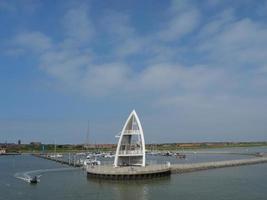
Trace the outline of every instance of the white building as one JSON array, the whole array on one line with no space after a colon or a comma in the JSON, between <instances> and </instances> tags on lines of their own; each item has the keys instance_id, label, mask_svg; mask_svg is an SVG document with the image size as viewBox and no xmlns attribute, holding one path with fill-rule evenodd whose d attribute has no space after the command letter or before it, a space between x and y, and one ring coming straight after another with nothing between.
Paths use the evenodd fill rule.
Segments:
<instances>
[{"instance_id":1,"label":"white building","mask_svg":"<svg viewBox=\"0 0 267 200\"><path fill-rule=\"evenodd\" d=\"M146 162L145 153L145 143L144 139L143 130L139 119L134 109L129 116L124 126L120 135L115 157L114 164L115 167L122 166L142 166L144 167Z\"/></svg>"}]
</instances>

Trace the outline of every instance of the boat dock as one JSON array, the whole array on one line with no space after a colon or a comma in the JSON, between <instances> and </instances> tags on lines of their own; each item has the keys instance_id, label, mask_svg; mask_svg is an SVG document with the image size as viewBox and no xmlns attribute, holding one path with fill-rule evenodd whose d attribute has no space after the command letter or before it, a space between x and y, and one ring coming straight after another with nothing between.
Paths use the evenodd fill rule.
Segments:
<instances>
[{"instance_id":1,"label":"boat dock","mask_svg":"<svg viewBox=\"0 0 267 200\"><path fill-rule=\"evenodd\" d=\"M0 153L0 156L8 156L21 155L21 153L13 152L15 153Z\"/></svg>"},{"instance_id":2,"label":"boat dock","mask_svg":"<svg viewBox=\"0 0 267 200\"><path fill-rule=\"evenodd\" d=\"M45 159L57 162L61 164L62 164L74 167L82 167L83 165L82 163L78 162L75 158L75 157L72 159L69 158L68 160L65 160L61 158L53 158L48 156L50 155L46 154L31 154L34 156Z\"/></svg>"}]
</instances>

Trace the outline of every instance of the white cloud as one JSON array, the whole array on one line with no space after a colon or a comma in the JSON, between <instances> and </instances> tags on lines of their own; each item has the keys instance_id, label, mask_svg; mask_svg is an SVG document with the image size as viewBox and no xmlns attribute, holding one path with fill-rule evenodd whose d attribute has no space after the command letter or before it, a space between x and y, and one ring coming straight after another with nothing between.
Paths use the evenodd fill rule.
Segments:
<instances>
[{"instance_id":1,"label":"white cloud","mask_svg":"<svg viewBox=\"0 0 267 200\"><path fill-rule=\"evenodd\" d=\"M66 31L67 39L73 42L78 42L82 43L87 42L92 38L95 33L94 27L92 22L88 14L88 9L85 7L80 7L78 8L73 8L69 10L68 10L63 19L63 25Z\"/></svg>"},{"instance_id":2,"label":"white cloud","mask_svg":"<svg viewBox=\"0 0 267 200\"><path fill-rule=\"evenodd\" d=\"M13 44L19 48L25 48L28 50L39 53L49 49L52 48L52 44L51 39L42 33L40 32L25 32L17 35L12 42Z\"/></svg>"},{"instance_id":3,"label":"white cloud","mask_svg":"<svg viewBox=\"0 0 267 200\"><path fill-rule=\"evenodd\" d=\"M56 50L58 49L43 53L40 58L40 65L42 69L50 75L61 81L63 81L66 85L69 81L71 85L76 82L78 85L79 80L89 64L90 60L90 54L86 53L81 53L74 50L73 51L67 50Z\"/></svg>"},{"instance_id":4,"label":"white cloud","mask_svg":"<svg viewBox=\"0 0 267 200\"><path fill-rule=\"evenodd\" d=\"M198 24L200 16L197 10L193 9L191 10L187 10L177 14L168 21L167 27L164 27L163 30L159 34L160 39L164 41L172 41L180 39L182 37L187 34L192 32L196 27Z\"/></svg>"},{"instance_id":5,"label":"white cloud","mask_svg":"<svg viewBox=\"0 0 267 200\"><path fill-rule=\"evenodd\" d=\"M136 35L134 27L130 25L130 19L129 15L125 14L126 13L117 12L109 10L105 12L105 17L104 15L102 20L101 18L101 28L113 39L110 41L116 42L124 40L130 37L132 37Z\"/></svg>"},{"instance_id":6,"label":"white cloud","mask_svg":"<svg viewBox=\"0 0 267 200\"><path fill-rule=\"evenodd\" d=\"M124 90L130 80L129 78L130 72L130 71L127 66L127 65L120 63L111 63L109 64L94 66L88 69L88 70L84 75L81 81L81 85L83 89L84 92L88 93L95 95L108 95L120 92L120 90Z\"/></svg>"},{"instance_id":7,"label":"white cloud","mask_svg":"<svg viewBox=\"0 0 267 200\"><path fill-rule=\"evenodd\" d=\"M121 58L125 58L127 56L138 54L146 53L146 49L147 43L150 41L144 41L143 39L137 38L130 38L128 39L127 39L120 45L116 48L115 52L117 56Z\"/></svg>"},{"instance_id":8,"label":"white cloud","mask_svg":"<svg viewBox=\"0 0 267 200\"><path fill-rule=\"evenodd\" d=\"M179 0L181 1L172 0L169 8L166 13L168 17L163 20L166 20L163 24L161 28L162 29L159 33L158 36L160 40L165 41L178 41L184 36L190 33L196 29L201 19L201 14L200 14L198 9L189 1Z\"/></svg>"},{"instance_id":9,"label":"white cloud","mask_svg":"<svg viewBox=\"0 0 267 200\"><path fill-rule=\"evenodd\" d=\"M225 27L234 22L235 20L236 22L236 18L234 15L234 10L231 8L227 8L227 9L220 12L216 15L212 17L210 17L209 21L202 26L201 29L196 36L198 40L207 40L212 37L213 37L218 34L225 29Z\"/></svg>"},{"instance_id":10,"label":"white cloud","mask_svg":"<svg viewBox=\"0 0 267 200\"><path fill-rule=\"evenodd\" d=\"M180 36L188 34L197 27L198 21L199 11L186 3L171 6L171 20L165 23L167 29L160 33L163 37L158 38L156 33L150 36L140 36L130 24L128 15L110 11L103 19L101 29L107 31L106 34L115 40L112 46L115 53L111 52L111 59L110 64L105 63L97 64L102 57L95 54L93 48L78 45L84 40L87 41L91 40L94 35L95 29L88 14L87 8L74 8L67 11L62 24L67 31L66 36L61 42L53 43L51 38L39 32L33 32L23 33L16 36L14 42L20 48L24 47L40 54L40 68L60 82L65 86L68 86L81 92L90 95L109 95L123 92L126 94L130 91L137 89L144 92L151 91L155 92L159 95L172 92L175 94L182 91L193 92L214 92L216 89L228 92L229 88L237 88L238 76L232 74L232 70L222 70L221 65L222 61L229 64L235 59L244 62L244 60L253 58L256 62L263 61L266 50L266 42L265 38L266 32L265 27L248 19L245 19L237 21L233 15L233 9L227 9L210 20L201 30L196 36L198 43L197 50L205 52L208 58L214 62L204 64L190 65L186 65L182 64L178 61L173 60L178 54L185 54L187 47L171 47L162 43L166 39L179 40ZM146 64L144 69L136 72L135 67L127 64L127 57L135 54L146 55L143 61ZM117 60L123 60L123 62L117 62ZM68 43L69 39L73 42Z\"/></svg>"},{"instance_id":11,"label":"white cloud","mask_svg":"<svg viewBox=\"0 0 267 200\"><path fill-rule=\"evenodd\" d=\"M191 92L203 93L210 92L214 92L213 88L220 89L225 89L233 82L227 77L227 73L221 69L213 69L208 66L183 66L178 64L172 63L160 63L162 64L148 66L137 78L140 81L136 81L139 86L138 89L141 91L157 91L159 95L163 93L171 93L176 96L178 93Z\"/></svg>"},{"instance_id":12,"label":"white cloud","mask_svg":"<svg viewBox=\"0 0 267 200\"><path fill-rule=\"evenodd\" d=\"M267 27L263 24L255 22L249 19L242 19L237 21L232 22L225 25L223 29L218 31L218 33L206 38L206 40L201 40L198 49L199 51L205 53L210 60L214 60L218 63L224 63L230 65L236 64L236 66L242 64L248 64L261 65L266 63L267 49L266 50L267 42L267 37L266 39L267 31Z\"/></svg>"}]
</instances>

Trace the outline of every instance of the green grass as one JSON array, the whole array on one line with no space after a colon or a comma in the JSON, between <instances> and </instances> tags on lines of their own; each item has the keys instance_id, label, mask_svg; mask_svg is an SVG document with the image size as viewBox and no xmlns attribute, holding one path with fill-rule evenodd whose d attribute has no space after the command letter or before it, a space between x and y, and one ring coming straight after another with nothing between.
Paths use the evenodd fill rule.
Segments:
<instances>
[{"instance_id":1,"label":"green grass","mask_svg":"<svg viewBox=\"0 0 267 200\"><path fill-rule=\"evenodd\" d=\"M249 148L250 147L254 147L267 146L267 142L248 142L232 143L227 142L223 143L196 143L192 145L194 146L185 146L183 147L178 145L184 145L182 144L173 143L165 144L155 144L151 145L151 144L146 145L146 149L149 150L153 149L159 151L166 151L187 150L207 149L220 148L226 148L245 147ZM24 144L22 145L15 145L7 148L7 152L18 152L25 153L38 152L53 153L55 150L55 148L53 144L48 144L44 145L44 152L43 149L43 145L36 145ZM105 152L114 151L117 149L113 148L89 148L87 149L82 146L84 145L57 145L56 149L56 151L60 153L77 152L89 151L92 152Z\"/></svg>"}]
</instances>

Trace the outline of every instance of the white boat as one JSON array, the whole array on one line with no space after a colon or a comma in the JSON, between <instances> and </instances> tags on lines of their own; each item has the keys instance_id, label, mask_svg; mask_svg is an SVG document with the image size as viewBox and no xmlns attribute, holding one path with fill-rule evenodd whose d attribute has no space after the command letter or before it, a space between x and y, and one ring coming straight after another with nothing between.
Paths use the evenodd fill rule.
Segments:
<instances>
[{"instance_id":1,"label":"white boat","mask_svg":"<svg viewBox=\"0 0 267 200\"><path fill-rule=\"evenodd\" d=\"M87 159L91 159L93 155L92 154L88 154L86 157Z\"/></svg>"},{"instance_id":2,"label":"white boat","mask_svg":"<svg viewBox=\"0 0 267 200\"><path fill-rule=\"evenodd\" d=\"M64 156L61 154L57 153L56 146L56 141L54 144L54 154L49 155L50 158L61 158Z\"/></svg>"},{"instance_id":3,"label":"white boat","mask_svg":"<svg viewBox=\"0 0 267 200\"><path fill-rule=\"evenodd\" d=\"M84 163L84 166L92 165L91 166L99 165L102 163L98 160L94 159L85 159L83 165Z\"/></svg>"},{"instance_id":4,"label":"white boat","mask_svg":"<svg viewBox=\"0 0 267 200\"><path fill-rule=\"evenodd\" d=\"M87 154L83 152L79 152L81 153L76 153L77 156L85 156Z\"/></svg>"},{"instance_id":5,"label":"white boat","mask_svg":"<svg viewBox=\"0 0 267 200\"><path fill-rule=\"evenodd\" d=\"M113 154L106 154L105 153L104 158L112 158L116 156Z\"/></svg>"},{"instance_id":6,"label":"white boat","mask_svg":"<svg viewBox=\"0 0 267 200\"><path fill-rule=\"evenodd\" d=\"M25 175L21 177L19 176L15 178L17 178L27 182L31 184L38 184L36 183L40 182L40 177L41 175L36 176L32 176L25 174Z\"/></svg>"},{"instance_id":7,"label":"white boat","mask_svg":"<svg viewBox=\"0 0 267 200\"><path fill-rule=\"evenodd\" d=\"M51 158L62 158L64 156L61 154L53 154L48 156Z\"/></svg>"}]
</instances>

